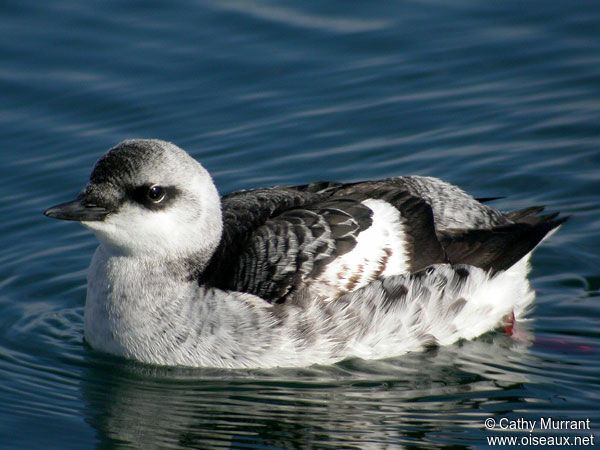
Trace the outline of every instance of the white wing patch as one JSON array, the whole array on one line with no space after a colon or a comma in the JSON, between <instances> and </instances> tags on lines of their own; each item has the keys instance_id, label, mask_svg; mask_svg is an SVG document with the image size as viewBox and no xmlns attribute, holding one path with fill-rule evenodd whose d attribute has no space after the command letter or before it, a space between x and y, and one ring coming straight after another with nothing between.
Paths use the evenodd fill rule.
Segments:
<instances>
[{"instance_id":1,"label":"white wing patch","mask_svg":"<svg viewBox=\"0 0 600 450\"><path fill-rule=\"evenodd\" d=\"M325 271L310 283L311 289L318 295L327 300L332 300L344 294L365 286L374 280L383 276L390 276L408 272L409 266L408 262L407 239L399 210L386 201L375 199L368 199L361 202L373 211L372 225L357 236L357 244L351 251L338 257L326 267Z\"/></svg>"}]
</instances>

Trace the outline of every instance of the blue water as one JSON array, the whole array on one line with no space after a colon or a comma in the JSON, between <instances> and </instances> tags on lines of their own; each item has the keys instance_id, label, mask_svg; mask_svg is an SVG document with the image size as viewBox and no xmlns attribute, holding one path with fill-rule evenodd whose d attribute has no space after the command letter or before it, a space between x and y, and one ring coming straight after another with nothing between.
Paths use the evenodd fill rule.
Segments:
<instances>
[{"instance_id":1,"label":"blue water","mask_svg":"<svg viewBox=\"0 0 600 450\"><path fill-rule=\"evenodd\" d=\"M353 1L160 1L133 2L4 0L0 5L0 341L0 446L5 448L208 447L309 448L486 447L489 435L528 437L528 431L494 432L484 429L484 419L590 419L591 430L561 431L559 435L600 437L600 21L600 3L593 1ZM504 196L493 205L508 210L540 203L573 216L570 221L535 253L531 280L539 295L525 327L537 340L528 346L496 331L473 341L383 361L348 360L333 366L293 369L235 371L149 367L96 353L83 343L82 322L87 266L96 245L95 237L76 224L49 220L40 214L46 207L72 198L84 185L95 160L110 146L130 137L154 137L174 141L209 168L221 192L264 185L300 183L324 179L350 181L404 174L432 175L446 179L481 197Z\"/></svg>"}]
</instances>

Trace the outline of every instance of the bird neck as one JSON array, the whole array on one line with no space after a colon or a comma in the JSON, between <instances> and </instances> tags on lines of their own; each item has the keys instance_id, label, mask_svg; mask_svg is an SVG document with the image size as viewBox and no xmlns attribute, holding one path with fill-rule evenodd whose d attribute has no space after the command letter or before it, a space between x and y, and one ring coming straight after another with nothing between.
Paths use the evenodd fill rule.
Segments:
<instances>
[{"instance_id":1,"label":"bird neck","mask_svg":"<svg viewBox=\"0 0 600 450\"><path fill-rule=\"evenodd\" d=\"M196 282L210 261L212 253L191 250L187 253L159 254L125 254L101 243L94 256L92 266L103 272L106 277L113 280L118 279L134 279L153 286L175 282L180 283L188 281Z\"/></svg>"}]
</instances>

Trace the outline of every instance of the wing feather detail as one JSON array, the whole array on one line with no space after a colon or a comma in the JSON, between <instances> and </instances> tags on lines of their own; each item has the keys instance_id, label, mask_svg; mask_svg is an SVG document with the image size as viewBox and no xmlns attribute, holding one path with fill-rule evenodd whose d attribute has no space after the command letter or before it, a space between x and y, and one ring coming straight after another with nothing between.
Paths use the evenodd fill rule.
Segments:
<instances>
[{"instance_id":1,"label":"wing feather detail","mask_svg":"<svg viewBox=\"0 0 600 450\"><path fill-rule=\"evenodd\" d=\"M197 274L198 283L255 294L271 303L280 303L307 293L328 301L365 286L377 279L409 273L417 273L439 264L466 264L495 273L509 268L532 250L549 233L567 219L553 215L539 215L543 208L536 206L508 213L504 213L482 204L492 198L475 199L458 188L435 178L410 176L354 183L317 182L301 186L283 186L235 192L222 197L224 231L220 244L207 267Z\"/></svg>"},{"instance_id":2,"label":"wing feather detail","mask_svg":"<svg viewBox=\"0 0 600 450\"><path fill-rule=\"evenodd\" d=\"M242 250L233 268L233 274L230 284L231 289L253 293L271 302L282 302L298 287L318 277L332 261L349 252L356 246L357 235L371 226L371 209L353 200L347 199L337 199L316 204L310 208L292 209L268 220L256 229Z\"/></svg>"}]
</instances>

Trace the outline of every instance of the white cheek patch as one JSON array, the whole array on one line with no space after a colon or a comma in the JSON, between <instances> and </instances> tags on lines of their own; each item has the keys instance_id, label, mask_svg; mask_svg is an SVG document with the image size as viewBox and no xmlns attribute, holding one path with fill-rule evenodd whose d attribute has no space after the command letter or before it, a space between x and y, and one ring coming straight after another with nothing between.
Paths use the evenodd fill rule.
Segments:
<instances>
[{"instance_id":1,"label":"white cheek patch","mask_svg":"<svg viewBox=\"0 0 600 450\"><path fill-rule=\"evenodd\" d=\"M361 202L373 211L372 225L358 235L356 246L349 252L335 259L316 280L311 283L311 287L320 295L329 299L336 298L345 293L365 286L377 278L405 273L409 271L409 265L405 231L402 224L399 211L389 203L383 200L369 199Z\"/></svg>"},{"instance_id":2,"label":"white cheek patch","mask_svg":"<svg viewBox=\"0 0 600 450\"><path fill-rule=\"evenodd\" d=\"M171 208L161 211L152 211L136 204L126 203L120 209L118 213L109 215L103 222L83 222L82 224L94 231L98 238L109 248L120 254L174 254L188 247L194 242L190 242L190 226L178 220L177 209Z\"/></svg>"}]
</instances>

